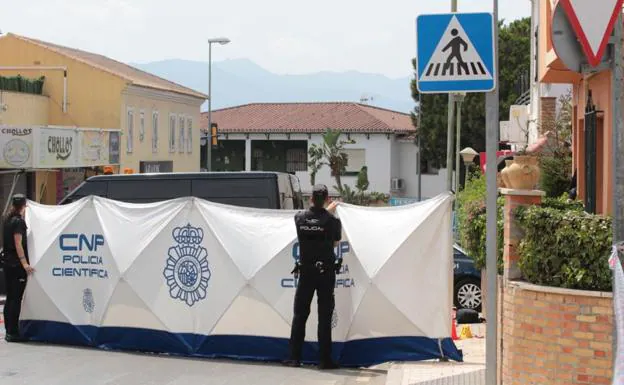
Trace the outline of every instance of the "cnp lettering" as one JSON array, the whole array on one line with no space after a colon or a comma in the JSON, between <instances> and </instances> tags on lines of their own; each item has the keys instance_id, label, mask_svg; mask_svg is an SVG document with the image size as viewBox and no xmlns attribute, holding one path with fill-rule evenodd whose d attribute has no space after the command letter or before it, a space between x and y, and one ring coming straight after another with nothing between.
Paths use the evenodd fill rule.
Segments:
<instances>
[{"instance_id":1,"label":"cnp lettering","mask_svg":"<svg viewBox=\"0 0 624 385\"><path fill-rule=\"evenodd\" d=\"M59 246L62 251L97 251L98 247L104 245L104 236L101 234L93 234L89 235L85 234L73 234L62 234L59 238Z\"/></svg>"}]
</instances>

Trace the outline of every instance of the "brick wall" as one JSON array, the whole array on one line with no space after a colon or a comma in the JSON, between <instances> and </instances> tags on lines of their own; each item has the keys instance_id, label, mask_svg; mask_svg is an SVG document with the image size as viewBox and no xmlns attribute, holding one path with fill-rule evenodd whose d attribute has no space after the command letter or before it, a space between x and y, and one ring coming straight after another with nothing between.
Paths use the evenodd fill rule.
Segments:
<instances>
[{"instance_id":1,"label":"brick wall","mask_svg":"<svg viewBox=\"0 0 624 385\"><path fill-rule=\"evenodd\" d=\"M555 126L556 120L556 111L557 101L556 97L541 97L540 106L540 116L538 128L539 134L542 135L549 131L553 131Z\"/></svg>"},{"instance_id":2,"label":"brick wall","mask_svg":"<svg viewBox=\"0 0 624 385\"><path fill-rule=\"evenodd\" d=\"M611 384L612 366L612 351L613 309L611 293L588 292L536 286L525 283L506 281L504 285L502 317L502 385L555 384L568 385Z\"/></svg>"}]
</instances>

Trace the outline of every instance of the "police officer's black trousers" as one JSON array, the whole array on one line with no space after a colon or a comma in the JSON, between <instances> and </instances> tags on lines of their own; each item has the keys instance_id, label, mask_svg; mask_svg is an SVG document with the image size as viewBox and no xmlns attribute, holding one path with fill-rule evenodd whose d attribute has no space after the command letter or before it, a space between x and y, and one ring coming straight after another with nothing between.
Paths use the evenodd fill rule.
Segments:
<instances>
[{"instance_id":1,"label":"police officer's black trousers","mask_svg":"<svg viewBox=\"0 0 624 385\"><path fill-rule=\"evenodd\" d=\"M306 322L310 313L310 307L315 290L317 294L318 320L318 339L320 350L320 358L321 362L328 362L331 358L332 333L331 321L335 303L334 296L334 291L336 275L332 265L325 264L325 270L321 273L315 266L302 266L295 296L294 305L294 315L291 332L290 345L290 358L293 360L301 361L302 349L305 337Z\"/></svg>"},{"instance_id":2,"label":"police officer's black trousers","mask_svg":"<svg viewBox=\"0 0 624 385\"><path fill-rule=\"evenodd\" d=\"M22 300L26 285L27 276L26 272L21 266L13 267L5 265L3 268L5 277L6 291L6 299L3 312L6 334L13 336L19 336L19 316L20 316Z\"/></svg>"}]
</instances>

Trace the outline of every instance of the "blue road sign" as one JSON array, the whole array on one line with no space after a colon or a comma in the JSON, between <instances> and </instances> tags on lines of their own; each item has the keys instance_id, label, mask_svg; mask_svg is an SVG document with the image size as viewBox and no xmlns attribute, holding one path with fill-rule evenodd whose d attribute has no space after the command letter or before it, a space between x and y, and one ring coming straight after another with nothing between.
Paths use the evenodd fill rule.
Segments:
<instances>
[{"instance_id":1,"label":"blue road sign","mask_svg":"<svg viewBox=\"0 0 624 385\"><path fill-rule=\"evenodd\" d=\"M450 14L420 15L416 21L417 47L417 84L419 92L426 93L489 92L495 89L494 40L494 23L492 13L452 13Z\"/></svg>"}]
</instances>

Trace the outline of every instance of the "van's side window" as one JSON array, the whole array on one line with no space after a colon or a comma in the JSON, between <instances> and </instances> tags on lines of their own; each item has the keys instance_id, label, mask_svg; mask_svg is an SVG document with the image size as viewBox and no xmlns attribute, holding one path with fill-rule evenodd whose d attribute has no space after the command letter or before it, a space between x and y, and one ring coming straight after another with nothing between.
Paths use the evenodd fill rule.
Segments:
<instances>
[{"instance_id":1,"label":"van's side window","mask_svg":"<svg viewBox=\"0 0 624 385\"><path fill-rule=\"evenodd\" d=\"M145 203L171 199L174 197L191 196L191 184L190 180L162 179L164 180L154 180L147 183L143 180L120 180L109 184L108 198L133 203Z\"/></svg>"}]
</instances>

